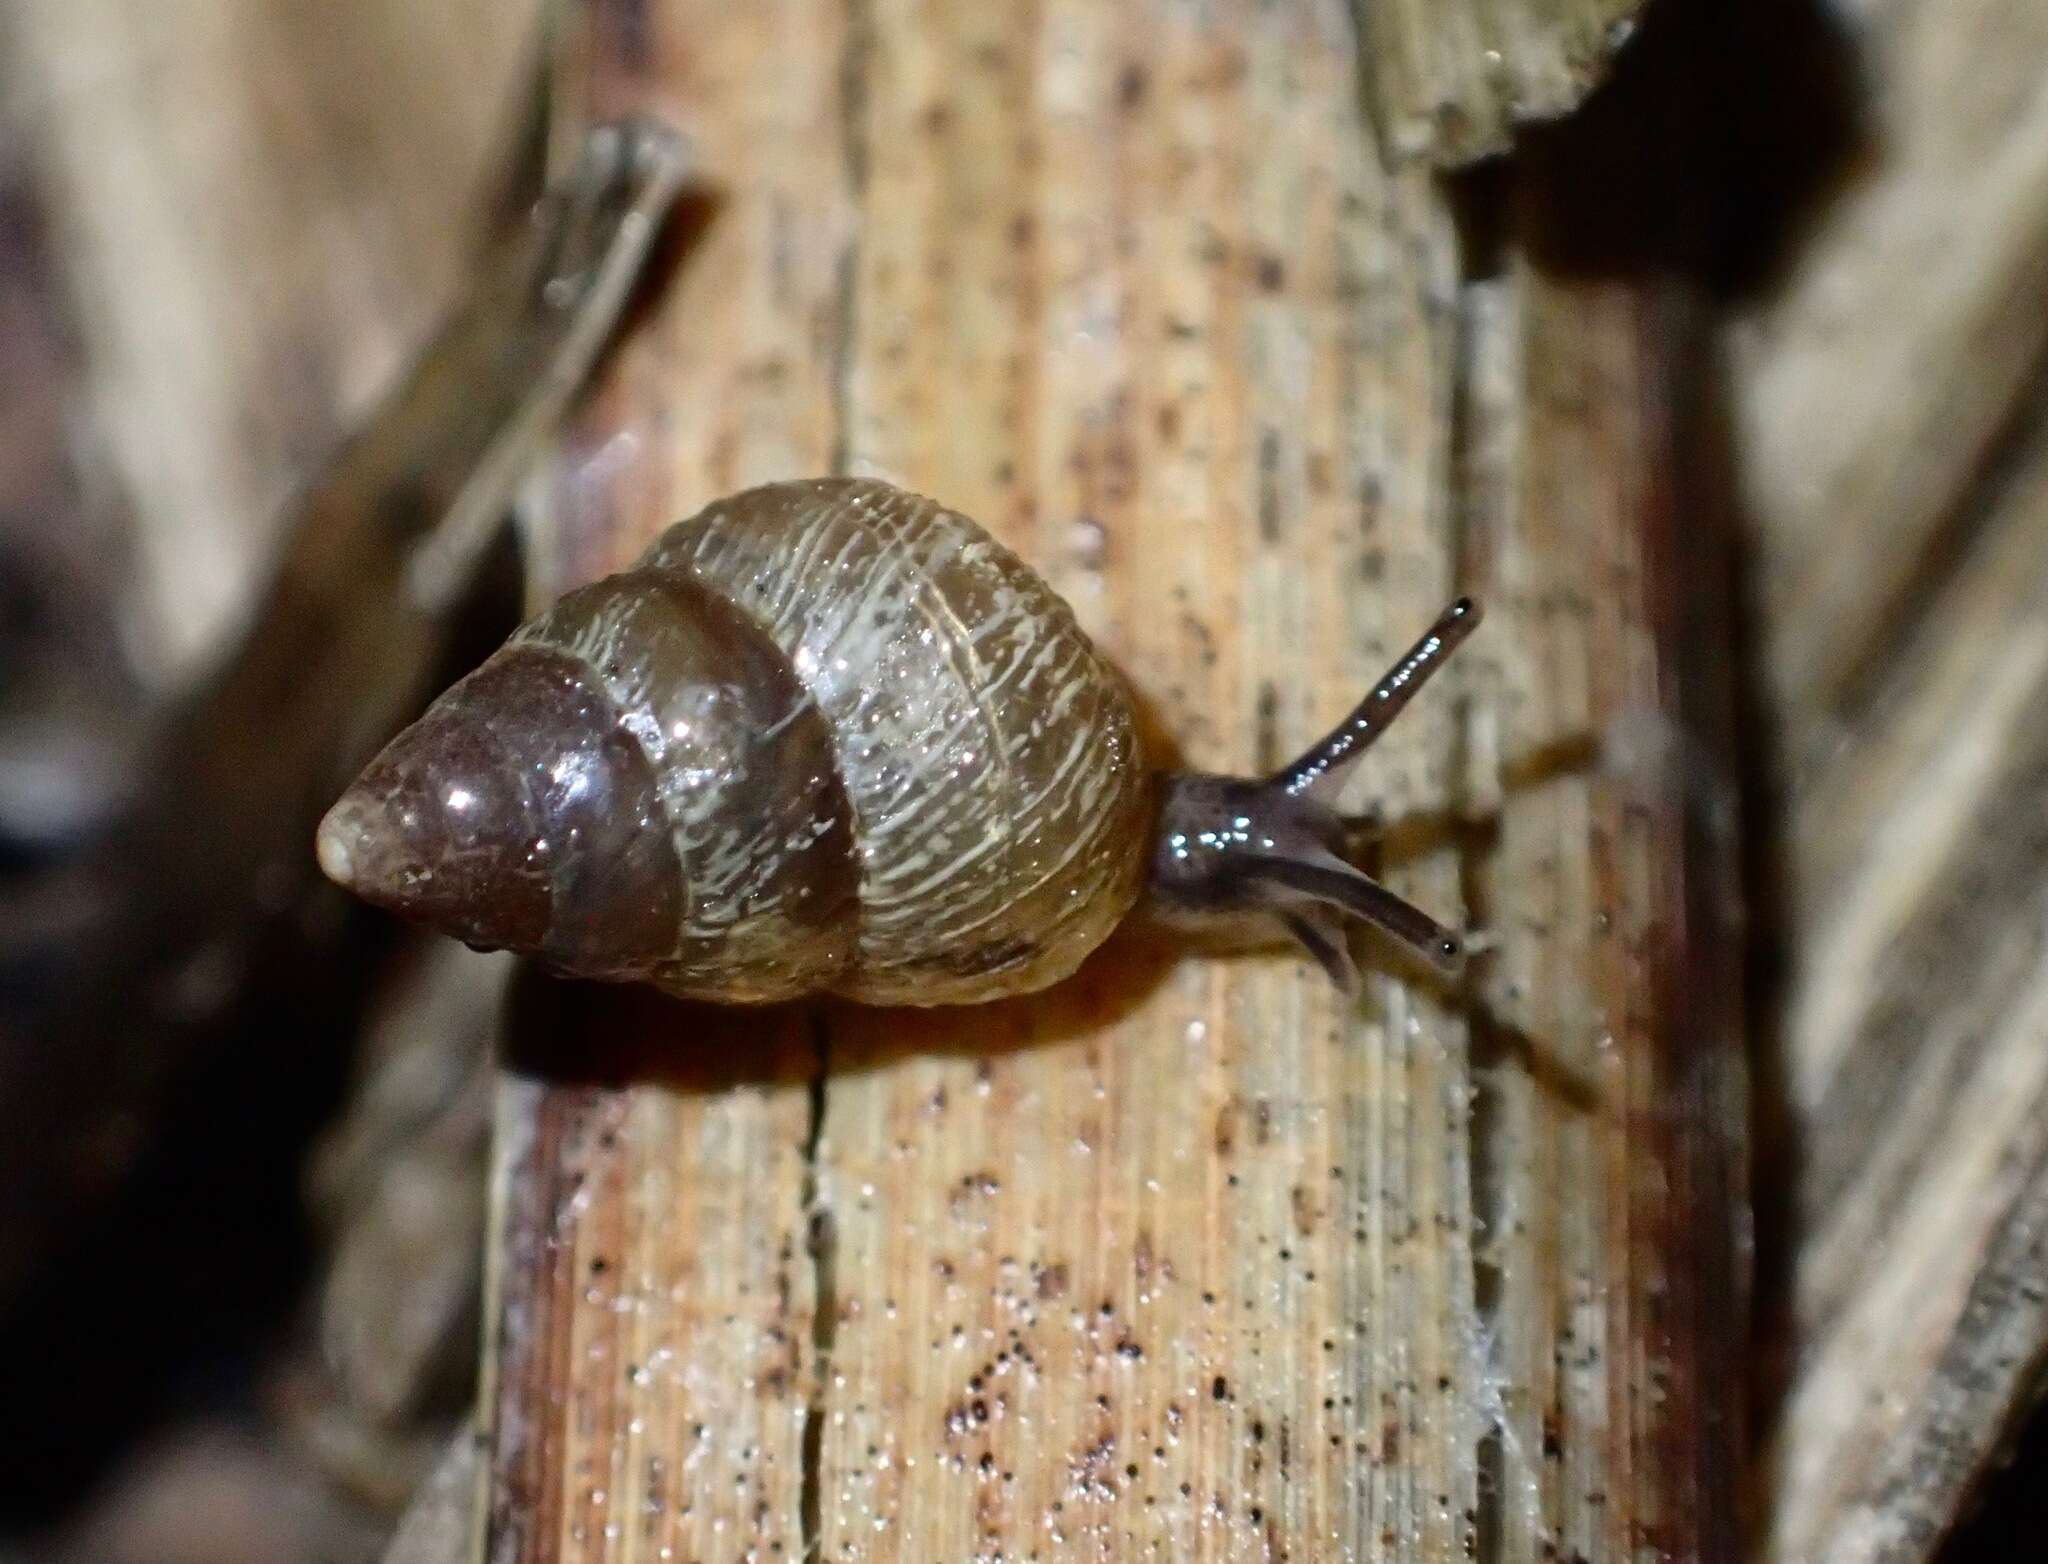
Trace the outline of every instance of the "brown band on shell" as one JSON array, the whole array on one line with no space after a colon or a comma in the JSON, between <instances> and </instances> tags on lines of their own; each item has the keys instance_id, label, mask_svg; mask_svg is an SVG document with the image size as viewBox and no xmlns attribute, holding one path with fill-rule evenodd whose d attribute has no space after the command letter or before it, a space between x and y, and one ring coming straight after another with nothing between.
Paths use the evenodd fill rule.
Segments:
<instances>
[{"instance_id":1,"label":"brown band on shell","mask_svg":"<svg viewBox=\"0 0 2048 1564\"><path fill-rule=\"evenodd\" d=\"M520 634L516 644L553 648L585 663L652 764L661 829L670 838L684 894L659 966L641 975L677 992L736 1000L768 1000L831 988L851 962L857 930L860 875L853 823L829 723L781 650L732 603L680 571L642 567L578 589Z\"/></svg>"},{"instance_id":2,"label":"brown band on shell","mask_svg":"<svg viewBox=\"0 0 2048 1564\"><path fill-rule=\"evenodd\" d=\"M530 953L561 969L592 977L643 976L672 947L681 893L679 868L660 814L653 769L610 699L577 659L546 648L518 643L499 652L450 691L374 760L322 823L320 848L327 872L365 898L479 946Z\"/></svg>"}]
</instances>

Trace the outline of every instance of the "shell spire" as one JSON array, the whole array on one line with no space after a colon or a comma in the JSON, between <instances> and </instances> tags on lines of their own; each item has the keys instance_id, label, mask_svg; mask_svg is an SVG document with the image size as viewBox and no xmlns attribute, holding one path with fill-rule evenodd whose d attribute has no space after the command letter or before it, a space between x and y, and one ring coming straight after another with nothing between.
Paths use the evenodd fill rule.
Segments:
<instances>
[{"instance_id":1,"label":"shell spire","mask_svg":"<svg viewBox=\"0 0 2048 1564\"><path fill-rule=\"evenodd\" d=\"M667 833L644 829L659 808L652 768L610 701L570 658L532 646L500 653L452 689L379 755L320 822L316 852L327 876L374 904L434 926L477 947L521 950L589 975L632 975L669 950L683 886Z\"/></svg>"}]
</instances>

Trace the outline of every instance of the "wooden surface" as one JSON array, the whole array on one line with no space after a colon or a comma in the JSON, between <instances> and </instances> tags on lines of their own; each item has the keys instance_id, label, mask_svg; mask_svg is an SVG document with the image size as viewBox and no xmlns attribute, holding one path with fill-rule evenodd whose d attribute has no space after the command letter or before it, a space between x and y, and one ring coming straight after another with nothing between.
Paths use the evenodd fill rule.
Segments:
<instances>
[{"instance_id":1,"label":"wooden surface","mask_svg":"<svg viewBox=\"0 0 2048 1564\"><path fill-rule=\"evenodd\" d=\"M354 1090L309 1160L306 1193L320 1226L322 1263L311 1319L275 1374L272 1401L300 1447L316 1453L321 1466L383 1517L397 1516L437 1459L452 1426L466 1418L476 1351L494 1059L512 960L422 936L406 944L383 972L377 1003L366 1022Z\"/></svg>"},{"instance_id":2,"label":"wooden surface","mask_svg":"<svg viewBox=\"0 0 2048 1564\"><path fill-rule=\"evenodd\" d=\"M33 146L83 350L77 405L95 419L109 469L93 476L136 497L143 509L129 630L145 675L173 686L219 645L268 565L275 521L294 487L374 400L451 298L474 241L474 225L524 98L515 88L534 60L538 0L416 7L401 0L303 10L256 0L22 0L5 20L6 91L0 124Z\"/></svg>"},{"instance_id":3,"label":"wooden surface","mask_svg":"<svg viewBox=\"0 0 2048 1564\"><path fill-rule=\"evenodd\" d=\"M1607 74L1611 56L1632 38L1644 0L1353 0L1361 46L1361 71L1386 147L1398 154L1423 154L1441 165L1461 165L1508 149L1518 128L1569 113Z\"/></svg>"},{"instance_id":4,"label":"wooden surface","mask_svg":"<svg viewBox=\"0 0 2048 1564\"><path fill-rule=\"evenodd\" d=\"M467 1430L449 1445L429 1476L421 1484L382 1557L382 1564L450 1564L475 1557L479 1538L475 1512L481 1473L478 1440Z\"/></svg>"},{"instance_id":5,"label":"wooden surface","mask_svg":"<svg viewBox=\"0 0 2048 1564\"><path fill-rule=\"evenodd\" d=\"M2048 14L2025 0L1971 0L1960 6L1867 3L1843 7L1864 93L1855 111L1865 122L1864 174L1822 214L1783 290L1736 326L1736 418L1749 504L1758 517L1757 580L1774 702L1788 723L1810 726L1839 720L1859 681L1891 653L1928 580L1939 576L1967 530L1957 507L1990 464L2016 405L2028 399L2048 331L2048 99L2040 64L2048 54Z\"/></svg>"},{"instance_id":6,"label":"wooden surface","mask_svg":"<svg viewBox=\"0 0 2048 1564\"><path fill-rule=\"evenodd\" d=\"M491 1330L488 1558L1203 1558L1732 1557L1736 1190L1742 1098L1716 950L1726 950L1712 754L1676 651L1700 640L1713 545L1668 479L1670 389L1685 372L1694 316L1646 287L1549 276L1520 255L1468 284L1442 189L1424 170L1383 168L1356 97L1357 39L1341 0L1270 6L722 6L587 6L567 39L564 100L597 112L653 105L690 134L719 188L677 277L569 442L555 498L554 585L622 564L667 520L744 483L835 469L884 474L972 512L1046 572L1137 688L1166 758L1235 769L1273 763L1328 722L1458 587L1492 599L1480 638L1373 758L1383 872L1423 906L1482 923L1498 946L1460 988L1430 984L1378 945L1356 1006L1292 955L1193 958L1128 938L1043 999L941 1013L697 1011L632 994L531 984L503 1099Z\"/></svg>"},{"instance_id":7,"label":"wooden surface","mask_svg":"<svg viewBox=\"0 0 2048 1564\"><path fill-rule=\"evenodd\" d=\"M1845 7L1869 120L1867 157L1801 252L1781 294L1734 323L1733 388L1755 544L1763 671L1780 752L1783 838L1773 955L1785 969L1759 1045L1779 1059L1780 1125L1763 1147L1759 1190L1772 1279L1763 1326L1779 1360L1762 1385L1763 1556L1790 1561L1924 1561L1940 1547L2036 1395L2048 1350L2041 1281L2048 1216L2048 990L2044 990L2044 703L2048 690L2048 441L2040 380L2048 307L2048 17L2029 3Z\"/></svg>"},{"instance_id":8,"label":"wooden surface","mask_svg":"<svg viewBox=\"0 0 2048 1564\"><path fill-rule=\"evenodd\" d=\"M267 567L293 491L387 388L451 297L510 158L507 142L532 94L533 5L282 7L259 0L25 0L0 16L0 139L4 137L8 393L0 417L0 572L10 604L0 664L0 767L18 784L20 755L79 766L57 786L118 792L128 754L90 741L151 731L165 702L223 649ZM344 1349L338 1375L277 1319L304 1259L296 1214L302 1152L337 1057L319 1043L337 1029L325 1015L255 1038L248 1055L166 1056L143 1026L106 1040L111 1060L23 1061L19 1035L0 1036L0 1126L17 1152L52 1147L0 1224L0 1283L15 1336L38 1345L8 1373L6 1530L80 1511L26 1547L27 1556L101 1563L369 1558L411 1478L409 1440L452 1411L403 1373L431 1374L430 1319L388 1359ZM376 1297L376 1308L451 1312L459 1366L477 1284L459 1248L397 1266L347 1265L338 1309ZM62 640L48 650L63 679L9 656L38 627L41 550L60 555L106 625L114 677ZM0 893L0 966L44 938L71 950L98 905L41 894L31 855ZM361 1249L395 1239L391 1190L358 1190ZM234 980L202 962L193 1002L226 996ZM470 1181L479 1207L481 1176L452 1155L431 1171ZM33 981L9 994L33 1010ZM110 1190L140 1160L148 1175ZM131 1092L138 1075L167 1090Z\"/></svg>"}]
</instances>

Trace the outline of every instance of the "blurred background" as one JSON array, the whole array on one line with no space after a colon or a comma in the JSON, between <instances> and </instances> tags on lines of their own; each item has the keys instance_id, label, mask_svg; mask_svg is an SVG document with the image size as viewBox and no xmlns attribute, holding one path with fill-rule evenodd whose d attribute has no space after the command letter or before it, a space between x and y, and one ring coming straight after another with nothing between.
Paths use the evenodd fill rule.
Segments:
<instances>
[{"instance_id":1,"label":"blurred background","mask_svg":"<svg viewBox=\"0 0 2048 1564\"><path fill-rule=\"evenodd\" d=\"M9 1347L0 1396L0 1557L105 1561L367 1559L379 1556L399 1510L472 1399L488 1093L479 1065L500 968L486 957L394 943L326 896L278 896L279 922L237 948L213 939L127 994L104 1042L64 1037L77 952L132 937L130 819L155 817L183 701L208 687L246 627L308 483L391 388L464 284L537 112L538 5L490 0L302 7L265 0L11 0L0 12L0 1143L0 1319ZM518 605L507 597L488 613L502 634ZM109 957L104 982L133 975Z\"/></svg>"},{"instance_id":2,"label":"blurred background","mask_svg":"<svg viewBox=\"0 0 2048 1564\"><path fill-rule=\"evenodd\" d=\"M374 1560L473 1398L492 1030L504 963L397 935L311 887L279 887L256 934L196 950L79 1049L38 1053L48 1010L99 940L132 940L122 821L164 808L163 736L243 633L308 484L390 388L454 299L483 235L518 203L542 93L540 0L294 6L277 0L6 0L0 7L0 1344L0 1560ZM1760 1557L1866 1557L1832 1528L1843 1451L1889 1440L1913 1557L2038 1558L2048 1425L2029 1416L2048 1347L2048 125L2048 9L2034 0L1837 0L1725 10L1726 91L1666 170L1661 202L1705 230L1721 353L1711 372L1739 520L1743 799L1758 1253L1752 1432ZM1655 0L1620 75L1661 62L1687 0ZM517 615L503 584L465 609L484 639ZM1602 93L1587 115L1627 140L1626 93Z\"/></svg>"}]
</instances>

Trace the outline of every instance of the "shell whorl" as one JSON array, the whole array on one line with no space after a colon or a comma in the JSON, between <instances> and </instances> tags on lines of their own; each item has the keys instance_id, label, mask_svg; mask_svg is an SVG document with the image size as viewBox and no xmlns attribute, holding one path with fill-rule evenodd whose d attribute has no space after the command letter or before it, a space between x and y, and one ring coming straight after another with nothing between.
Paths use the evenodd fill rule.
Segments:
<instances>
[{"instance_id":1,"label":"shell whorl","mask_svg":"<svg viewBox=\"0 0 2048 1564\"><path fill-rule=\"evenodd\" d=\"M877 480L835 479L770 485L718 502L666 531L642 565L687 573L739 608L779 647L826 719L853 822L860 877L857 951L838 991L873 1002L958 1002L1035 988L1069 973L1127 912L1141 888L1150 792L1127 693L1056 594L1026 565L965 516Z\"/></svg>"},{"instance_id":2,"label":"shell whorl","mask_svg":"<svg viewBox=\"0 0 2048 1564\"><path fill-rule=\"evenodd\" d=\"M835 988L853 956L858 910L852 818L839 783L828 724L777 648L733 605L689 576L644 564L570 594L514 637L500 656L566 655L602 689L616 721L648 760L648 793L635 809L642 831L667 835L678 885L669 942L650 941L634 973L678 992L750 1001Z\"/></svg>"},{"instance_id":3,"label":"shell whorl","mask_svg":"<svg viewBox=\"0 0 2048 1564\"><path fill-rule=\"evenodd\" d=\"M1046 584L966 517L875 480L825 480L764 486L719 502L668 530L631 570L570 594L445 696L374 763L322 826L322 860L343 883L477 943L526 950L578 975L639 978L690 996L752 1001L826 990L873 1002L956 1003L1026 991L1065 976L1125 914L1141 888L1152 799L1126 691Z\"/></svg>"}]
</instances>

